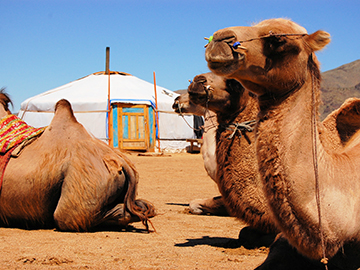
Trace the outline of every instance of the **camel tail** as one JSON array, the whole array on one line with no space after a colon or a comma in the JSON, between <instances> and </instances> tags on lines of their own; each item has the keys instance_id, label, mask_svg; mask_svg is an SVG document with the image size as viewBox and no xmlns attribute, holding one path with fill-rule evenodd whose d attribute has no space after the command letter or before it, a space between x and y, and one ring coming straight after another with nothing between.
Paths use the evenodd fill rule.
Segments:
<instances>
[{"instance_id":1,"label":"camel tail","mask_svg":"<svg viewBox=\"0 0 360 270\"><path fill-rule=\"evenodd\" d=\"M133 215L137 216L141 221L146 228L148 232L150 232L149 227L150 222L155 232L155 229L150 220L150 218L156 216L155 208L153 204L145 200L136 199L137 186L139 175L131 161L122 155L120 156L128 161L125 166L123 163L124 174L125 173L128 185L128 189L124 201L124 211L126 211ZM125 212L124 215L125 217Z\"/></svg>"}]
</instances>

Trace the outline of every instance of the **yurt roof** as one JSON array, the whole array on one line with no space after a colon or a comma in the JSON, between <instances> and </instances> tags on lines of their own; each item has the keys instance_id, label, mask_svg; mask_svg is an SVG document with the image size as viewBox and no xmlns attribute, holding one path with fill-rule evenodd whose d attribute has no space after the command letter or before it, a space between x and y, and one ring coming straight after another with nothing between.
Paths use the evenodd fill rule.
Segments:
<instances>
[{"instance_id":1,"label":"yurt roof","mask_svg":"<svg viewBox=\"0 0 360 270\"><path fill-rule=\"evenodd\" d=\"M55 103L59 100L65 98L71 103L74 111L93 111L106 110L107 106L109 83L110 76L110 103L120 102L123 103L146 104L151 105L155 108L155 93L154 84L150 83L132 75L124 72L112 71L109 75L104 72L96 72L61 86L27 99L21 105L21 111L53 111ZM174 99L178 94L171 91L160 86L156 86L158 106L158 110L171 110L171 105Z\"/></svg>"}]
</instances>

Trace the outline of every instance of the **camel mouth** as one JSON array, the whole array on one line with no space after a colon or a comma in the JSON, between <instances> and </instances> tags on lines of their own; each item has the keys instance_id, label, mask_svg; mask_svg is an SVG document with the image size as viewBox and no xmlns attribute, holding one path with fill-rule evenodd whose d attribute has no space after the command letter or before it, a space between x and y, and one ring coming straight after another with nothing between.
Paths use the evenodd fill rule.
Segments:
<instances>
[{"instance_id":1,"label":"camel mouth","mask_svg":"<svg viewBox=\"0 0 360 270\"><path fill-rule=\"evenodd\" d=\"M182 107L182 105L179 100L179 97L177 97L174 101L173 106L172 104L172 108L176 113L180 113L180 111Z\"/></svg>"},{"instance_id":2,"label":"camel mouth","mask_svg":"<svg viewBox=\"0 0 360 270\"><path fill-rule=\"evenodd\" d=\"M239 45L235 46L237 39L236 35L231 29L226 31L220 32L215 33L213 39L206 48L205 54L205 58L211 71L218 75L222 76L232 74L238 69L240 65L244 63L246 55L246 48ZM240 49L237 47L240 46Z\"/></svg>"},{"instance_id":3,"label":"camel mouth","mask_svg":"<svg viewBox=\"0 0 360 270\"><path fill-rule=\"evenodd\" d=\"M175 113L176 113L180 114L181 112L181 104L178 104L178 106L174 108L173 108Z\"/></svg>"},{"instance_id":4,"label":"camel mouth","mask_svg":"<svg viewBox=\"0 0 360 270\"><path fill-rule=\"evenodd\" d=\"M230 75L234 73L239 67L240 63L239 64L239 60L243 60L245 57L245 55L243 55L238 59L233 59L230 61L215 61L207 60L209 69L216 74L222 76Z\"/></svg>"}]
</instances>

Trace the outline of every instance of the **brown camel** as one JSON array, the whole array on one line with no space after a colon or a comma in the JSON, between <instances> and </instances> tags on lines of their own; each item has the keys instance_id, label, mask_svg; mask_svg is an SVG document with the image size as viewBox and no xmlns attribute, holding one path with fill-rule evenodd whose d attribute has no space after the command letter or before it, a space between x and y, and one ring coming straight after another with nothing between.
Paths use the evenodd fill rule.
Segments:
<instances>
[{"instance_id":1,"label":"brown camel","mask_svg":"<svg viewBox=\"0 0 360 270\"><path fill-rule=\"evenodd\" d=\"M90 135L74 116L69 101L61 100L56 104L54 117L51 123L40 136L23 148L16 157L11 157L6 168L0 195L0 225L8 227L33 228L56 228L63 231L90 231L106 225L121 227L133 222L141 221L148 228L148 220L155 215L155 210L152 204L143 200L135 199L139 176L133 164L119 151L114 150L104 143ZM0 99L0 121L11 114L8 105L11 99L1 90Z\"/></svg>"},{"instance_id":2,"label":"brown camel","mask_svg":"<svg viewBox=\"0 0 360 270\"><path fill-rule=\"evenodd\" d=\"M240 83L235 80L230 79L226 79L213 73L205 73L195 77L188 88L189 97L192 102L198 105L213 111L216 113L218 124L216 135L216 149L217 169L216 180L224 202L230 214L244 221L252 228L254 228L263 233L272 233L273 237L278 231L267 206L258 169L255 151L253 126L259 109L256 96L244 89ZM266 239L271 242L270 237ZM239 237L242 238L242 232Z\"/></svg>"},{"instance_id":3,"label":"brown camel","mask_svg":"<svg viewBox=\"0 0 360 270\"><path fill-rule=\"evenodd\" d=\"M190 101L188 93L187 92L175 98L172 108L173 108L175 112L181 115L196 115L204 117L204 127L203 140L203 144L201 148L201 153L204 161L204 165L205 169L210 177L215 181L216 173L216 168L215 145L215 135L217 124L216 115L212 112L201 106L197 105Z\"/></svg>"},{"instance_id":4,"label":"brown camel","mask_svg":"<svg viewBox=\"0 0 360 270\"><path fill-rule=\"evenodd\" d=\"M320 74L319 65L314 53L327 45L331 37L326 31L318 31L309 35L304 28L289 20L281 19L271 19L250 27L233 27L220 30L216 32L207 47L205 56L209 67L215 74L238 80L248 89L258 95L260 109L256 137L256 153L267 199L277 224L287 239L296 249L309 258L318 260L325 257L332 258L344 244L351 243L359 244L360 232L357 225L360 202L356 195L360 188L359 170L355 165L359 163L360 135L357 131L359 126L360 99L351 99L342 112L337 113L338 121L335 126L338 130L341 145L331 145L331 140L325 136L327 132L324 126L318 119L318 112L320 88ZM321 213L321 228L319 220L319 208Z\"/></svg>"},{"instance_id":5,"label":"brown camel","mask_svg":"<svg viewBox=\"0 0 360 270\"><path fill-rule=\"evenodd\" d=\"M218 125L216 115L211 109L215 108L216 112L222 112L218 109L224 101L220 98L214 100L207 96L210 92L203 88L198 88L199 92L196 93L192 92L192 96L195 101L200 103L196 104L189 98L189 91L175 98L173 106L174 111L182 115L192 114L196 115L203 116L205 120L204 128L203 143L201 150L204 162L204 166L209 176L216 182L216 170L217 166L215 150L216 146L216 138L215 140L217 125ZM325 144L326 141L330 147L337 148L342 147L343 143L338 132L337 123L347 124L344 120L350 119L349 115L344 113L347 111L348 103L353 103L349 100L343 104L341 108L331 113L323 122L324 128L321 132L327 136L322 136ZM191 201L189 207L192 214L205 214L224 215L227 213L221 196L205 199L198 199ZM224 89L214 84L207 84L211 86L211 92L220 97L221 93ZM217 75L203 74L204 77ZM226 98L231 98L231 92L230 95L225 95ZM215 104L219 102L221 103L219 107Z\"/></svg>"},{"instance_id":6,"label":"brown camel","mask_svg":"<svg viewBox=\"0 0 360 270\"><path fill-rule=\"evenodd\" d=\"M217 167L215 150L216 148L215 138L217 122L215 113L191 102L189 98L189 94L187 92L177 97L176 97L172 106L175 112L181 115L186 115L188 114L202 116L204 117L203 136L203 143L201 147L201 152L204 163L204 167L211 179L216 182L216 171ZM212 215L227 216L228 212L224 204L221 196L215 196L217 197L202 199L194 199L189 204L189 209L192 214L203 215L211 214Z\"/></svg>"}]
</instances>

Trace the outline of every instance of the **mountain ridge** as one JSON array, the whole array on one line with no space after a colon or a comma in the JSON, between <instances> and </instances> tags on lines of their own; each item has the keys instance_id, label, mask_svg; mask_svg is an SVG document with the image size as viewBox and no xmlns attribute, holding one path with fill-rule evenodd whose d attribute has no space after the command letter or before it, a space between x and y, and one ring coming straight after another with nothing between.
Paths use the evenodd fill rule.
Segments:
<instances>
[{"instance_id":1,"label":"mountain ridge","mask_svg":"<svg viewBox=\"0 0 360 270\"><path fill-rule=\"evenodd\" d=\"M360 98L360 60L355 60L355 61L348 63L331 70L322 73L321 92L321 97L322 103L320 107L320 111L321 119L323 119L330 113L334 110L340 107L347 98L356 97Z\"/></svg>"}]
</instances>

